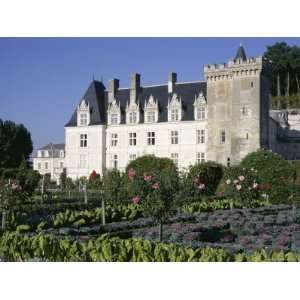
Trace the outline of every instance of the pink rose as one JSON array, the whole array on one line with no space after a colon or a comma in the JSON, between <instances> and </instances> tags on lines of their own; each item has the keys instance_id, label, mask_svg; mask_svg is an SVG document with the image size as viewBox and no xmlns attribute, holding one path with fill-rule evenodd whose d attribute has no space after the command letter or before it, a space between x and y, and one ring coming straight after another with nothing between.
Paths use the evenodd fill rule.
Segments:
<instances>
[{"instance_id":1,"label":"pink rose","mask_svg":"<svg viewBox=\"0 0 300 300\"><path fill-rule=\"evenodd\" d=\"M145 181L149 181L153 178L152 177L151 175L148 175L144 173L144 179Z\"/></svg>"},{"instance_id":2,"label":"pink rose","mask_svg":"<svg viewBox=\"0 0 300 300\"><path fill-rule=\"evenodd\" d=\"M241 175L241 176L238 177L239 180L242 181L246 178L245 177Z\"/></svg>"},{"instance_id":3,"label":"pink rose","mask_svg":"<svg viewBox=\"0 0 300 300\"><path fill-rule=\"evenodd\" d=\"M157 182L153 184L152 187L154 189L159 189L160 188L160 184L161 183Z\"/></svg>"},{"instance_id":4,"label":"pink rose","mask_svg":"<svg viewBox=\"0 0 300 300\"><path fill-rule=\"evenodd\" d=\"M237 183L236 188L238 191L241 190L242 187L239 183L238 185Z\"/></svg>"},{"instance_id":5,"label":"pink rose","mask_svg":"<svg viewBox=\"0 0 300 300\"><path fill-rule=\"evenodd\" d=\"M140 202L140 198L137 196L136 196L132 198L132 203L134 204L138 204Z\"/></svg>"},{"instance_id":6,"label":"pink rose","mask_svg":"<svg viewBox=\"0 0 300 300\"><path fill-rule=\"evenodd\" d=\"M205 189L205 184L204 183L200 183L198 186L198 189L202 190Z\"/></svg>"}]
</instances>

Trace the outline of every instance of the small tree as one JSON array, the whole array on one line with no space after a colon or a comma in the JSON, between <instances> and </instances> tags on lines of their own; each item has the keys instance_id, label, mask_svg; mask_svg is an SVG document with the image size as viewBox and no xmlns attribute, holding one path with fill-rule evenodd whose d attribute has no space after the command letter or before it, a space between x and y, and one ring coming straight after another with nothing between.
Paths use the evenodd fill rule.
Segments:
<instances>
[{"instance_id":1,"label":"small tree","mask_svg":"<svg viewBox=\"0 0 300 300\"><path fill-rule=\"evenodd\" d=\"M128 169L128 177L130 181L130 188L131 192L134 196L132 198L132 202L137 205L141 205L144 215L152 217L159 226L159 240L163 241L163 225L168 219L172 215L176 213L177 209L175 198L175 195L178 190L178 175L169 169L166 169L154 172L141 174L132 169Z\"/></svg>"},{"instance_id":2,"label":"small tree","mask_svg":"<svg viewBox=\"0 0 300 300\"><path fill-rule=\"evenodd\" d=\"M94 170L93 170L89 177L88 182L88 187L91 189L100 189L102 185L102 183L101 179L100 174L99 174Z\"/></svg>"}]
</instances>

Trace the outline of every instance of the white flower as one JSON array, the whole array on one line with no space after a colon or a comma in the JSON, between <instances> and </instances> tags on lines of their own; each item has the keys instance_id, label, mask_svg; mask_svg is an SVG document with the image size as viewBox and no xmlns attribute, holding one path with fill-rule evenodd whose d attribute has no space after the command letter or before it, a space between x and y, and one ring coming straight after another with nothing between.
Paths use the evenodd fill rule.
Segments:
<instances>
[{"instance_id":1,"label":"white flower","mask_svg":"<svg viewBox=\"0 0 300 300\"><path fill-rule=\"evenodd\" d=\"M238 177L239 180L242 181L246 178L245 177L241 175L241 176Z\"/></svg>"},{"instance_id":2,"label":"white flower","mask_svg":"<svg viewBox=\"0 0 300 300\"><path fill-rule=\"evenodd\" d=\"M228 186L231 182L231 180L229 179L228 180L227 178L226 183Z\"/></svg>"},{"instance_id":3,"label":"white flower","mask_svg":"<svg viewBox=\"0 0 300 300\"><path fill-rule=\"evenodd\" d=\"M242 187L239 183L238 185L237 183L236 188L238 191L241 190Z\"/></svg>"},{"instance_id":4,"label":"white flower","mask_svg":"<svg viewBox=\"0 0 300 300\"><path fill-rule=\"evenodd\" d=\"M253 167L249 170L254 171L254 168Z\"/></svg>"},{"instance_id":5,"label":"white flower","mask_svg":"<svg viewBox=\"0 0 300 300\"><path fill-rule=\"evenodd\" d=\"M258 185L255 181L253 184L253 188L255 189L259 186Z\"/></svg>"},{"instance_id":6,"label":"white flower","mask_svg":"<svg viewBox=\"0 0 300 300\"><path fill-rule=\"evenodd\" d=\"M237 184L239 182L236 178L233 182L235 184Z\"/></svg>"}]
</instances>

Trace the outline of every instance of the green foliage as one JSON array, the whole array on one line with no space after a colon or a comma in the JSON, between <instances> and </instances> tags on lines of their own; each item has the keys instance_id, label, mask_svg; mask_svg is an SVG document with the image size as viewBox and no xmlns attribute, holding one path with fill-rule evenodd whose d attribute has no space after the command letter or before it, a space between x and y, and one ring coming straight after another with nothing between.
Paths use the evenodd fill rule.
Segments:
<instances>
[{"instance_id":1,"label":"green foliage","mask_svg":"<svg viewBox=\"0 0 300 300\"><path fill-rule=\"evenodd\" d=\"M0 158L1 156L0 165L1 168L15 168L19 166L23 158L27 161L33 150L32 142L30 133L22 124L18 125L11 121L4 121L0 119Z\"/></svg>"},{"instance_id":2,"label":"green foliage","mask_svg":"<svg viewBox=\"0 0 300 300\"><path fill-rule=\"evenodd\" d=\"M223 175L223 168L220 164L213 162L203 162L205 163L200 163L189 167L188 171L184 173L182 177L180 191L179 196L182 200L190 198L192 200L199 199L203 196L210 196L214 195Z\"/></svg>"},{"instance_id":3,"label":"green foliage","mask_svg":"<svg viewBox=\"0 0 300 300\"><path fill-rule=\"evenodd\" d=\"M126 174L120 172L119 170L114 169L106 172L103 177L103 196L107 204L109 204L115 206L128 203L129 198L128 189L128 179L126 175Z\"/></svg>"},{"instance_id":4,"label":"green foliage","mask_svg":"<svg viewBox=\"0 0 300 300\"><path fill-rule=\"evenodd\" d=\"M153 155L146 155L137 158L129 163L126 168L126 174L131 169L135 170L136 173L140 175L146 173L159 172L157 171L167 170L171 172L177 173L176 168L176 167L171 159L167 158L163 158L157 157Z\"/></svg>"},{"instance_id":5,"label":"green foliage","mask_svg":"<svg viewBox=\"0 0 300 300\"><path fill-rule=\"evenodd\" d=\"M242 252L237 254L231 254L220 248L198 248L186 247L173 244L156 243L145 240L133 239L123 240L117 237L112 237L108 235L103 235L96 239L92 239L85 241L80 241L70 238L60 239L53 236L40 234L29 236L16 232L10 233L6 232L1 236L0 243L0 257L10 261L29 261L35 259L46 261L81 261L104 262L222 262L235 261L239 262L243 261L262 262L300 261L299 255L295 253L282 251L276 252L267 252L263 249L251 254L247 254Z\"/></svg>"},{"instance_id":6,"label":"green foliage","mask_svg":"<svg viewBox=\"0 0 300 300\"><path fill-rule=\"evenodd\" d=\"M19 168L16 178L18 181L23 190L24 191L30 195L32 195L36 188L37 188L41 177L39 173L38 172L31 169L29 169Z\"/></svg>"},{"instance_id":7,"label":"green foliage","mask_svg":"<svg viewBox=\"0 0 300 300\"><path fill-rule=\"evenodd\" d=\"M95 171L93 171L90 175L88 181L87 188L90 189L101 189L102 185L102 183L101 179L100 174L99 174Z\"/></svg>"},{"instance_id":8,"label":"green foliage","mask_svg":"<svg viewBox=\"0 0 300 300\"><path fill-rule=\"evenodd\" d=\"M275 204L288 202L288 199L290 195L290 191L288 183L294 180L295 174L295 170L291 163L290 163L279 155L271 152L267 150L257 150L259 151L248 154L241 162L241 167L257 170L257 180L262 187L266 187L264 193L270 195L270 202Z\"/></svg>"}]
</instances>

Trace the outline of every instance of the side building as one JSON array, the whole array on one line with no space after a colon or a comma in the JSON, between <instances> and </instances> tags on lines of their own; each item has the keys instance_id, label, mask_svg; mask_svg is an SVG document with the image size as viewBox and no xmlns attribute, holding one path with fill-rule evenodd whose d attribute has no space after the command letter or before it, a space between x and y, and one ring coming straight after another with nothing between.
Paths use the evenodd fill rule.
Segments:
<instances>
[{"instance_id":1,"label":"side building","mask_svg":"<svg viewBox=\"0 0 300 300\"><path fill-rule=\"evenodd\" d=\"M53 144L51 143L39 149L34 153L33 160L33 169L38 171L41 175L50 174L51 180L55 181L59 184L60 174L64 171L65 149L65 144Z\"/></svg>"}]
</instances>

